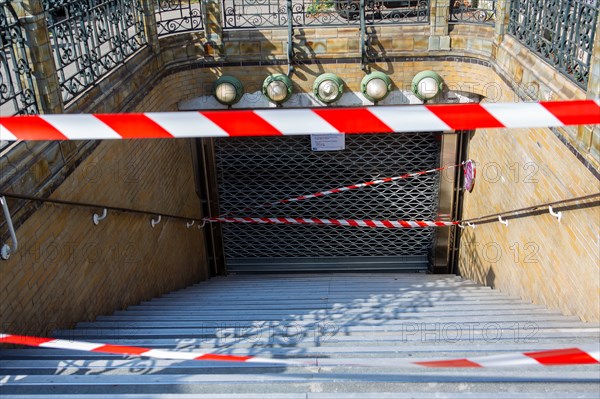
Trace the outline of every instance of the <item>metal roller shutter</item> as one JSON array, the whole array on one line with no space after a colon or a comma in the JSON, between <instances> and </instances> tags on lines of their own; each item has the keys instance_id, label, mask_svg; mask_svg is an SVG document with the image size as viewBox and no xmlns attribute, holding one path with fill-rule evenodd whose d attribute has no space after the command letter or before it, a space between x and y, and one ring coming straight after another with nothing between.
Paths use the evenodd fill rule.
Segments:
<instances>
[{"instance_id":1,"label":"metal roller shutter","mask_svg":"<svg viewBox=\"0 0 600 399\"><path fill-rule=\"evenodd\" d=\"M433 174L288 204L250 210L243 209L287 198L385 177L439 167L440 143L434 132L414 134L360 135L346 136L346 149L340 151L312 152L310 136L257 137L216 140L216 157L220 212L252 217L311 217L345 219L434 220L437 216L440 174ZM382 229L328 226L223 224L225 254L229 272L254 271L364 270L426 270L429 250L432 246L435 231L431 229Z\"/></svg>"}]
</instances>

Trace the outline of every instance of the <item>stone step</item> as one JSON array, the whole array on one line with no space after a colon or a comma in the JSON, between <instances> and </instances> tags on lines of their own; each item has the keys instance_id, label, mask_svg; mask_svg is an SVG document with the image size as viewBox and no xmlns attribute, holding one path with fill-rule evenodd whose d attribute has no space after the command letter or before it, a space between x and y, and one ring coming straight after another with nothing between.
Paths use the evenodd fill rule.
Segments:
<instances>
[{"instance_id":1,"label":"stone step","mask_svg":"<svg viewBox=\"0 0 600 399\"><path fill-rule=\"evenodd\" d=\"M153 394L149 393L143 394L111 394L111 398L116 399L431 399L434 393L420 391L384 392L378 391L376 392L362 392L358 393L344 392L309 392L287 393L258 393L226 393L222 394L214 393L196 393L192 394L184 393ZM563 391L549 391L514 392L510 391L504 392L467 392L463 391L453 392L444 392L443 396L435 395L447 399L538 399L542 397L546 399L562 399L566 398L597 399L597 392L576 392L565 390L569 387L563 387ZM106 394L75 394L67 396L70 399L106 399ZM64 395L43 394L45 395L26 395L30 399L68 399ZM3 395L3 399L23 399L22 395Z\"/></svg>"},{"instance_id":2,"label":"stone step","mask_svg":"<svg viewBox=\"0 0 600 399\"><path fill-rule=\"evenodd\" d=\"M552 322L570 322L569 326L580 328L598 328L599 324L583 323L576 316L548 315L502 315L478 316L476 321L465 321L465 316L429 317L425 318L419 315L411 314L404 315L372 314L360 314L325 315L314 314L302 315L282 315L234 314L193 316L192 320L177 319L177 326L181 328L210 328L211 323L205 322L223 322L233 327L258 327L266 325L279 326L313 326L331 322L341 328L380 325L384 322L386 326L431 324L432 330L441 323L445 323L447 328L451 329L462 324L473 326L479 325L481 329L488 323L505 325L517 323L532 323L552 325ZM77 324L77 330L83 329L124 328L143 328L147 329L160 328L170 324L168 320L103 320L92 322L81 322Z\"/></svg>"},{"instance_id":3,"label":"stone step","mask_svg":"<svg viewBox=\"0 0 600 399\"><path fill-rule=\"evenodd\" d=\"M460 304L426 303L416 305L404 304L397 306L382 306L378 304L356 304L346 307L335 304L327 305L315 305L298 303L288 304L282 301L275 303L255 304L240 303L227 306L210 306L210 308L206 308L200 305L193 307L189 307L184 310L177 310L176 306L165 307L146 305L137 305L131 306L125 310L114 311L113 315L153 313L160 314L185 315L201 315L207 312L234 311L252 311L261 310L263 305L265 311L274 310L288 309L292 313L299 310L311 309L311 311L326 310L333 310L341 312L352 311L358 312L368 309L375 309L382 312L388 312L392 311L400 313L405 312L419 313L436 312L443 312L451 314L459 311L467 315L476 314L480 312L515 310L548 311L544 306L526 303L515 306L512 304L494 304L482 305L470 308L466 308Z\"/></svg>"},{"instance_id":4,"label":"stone step","mask_svg":"<svg viewBox=\"0 0 600 399\"><path fill-rule=\"evenodd\" d=\"M107 316L98 316L95 321L169 321L171 322L201 320L203 316L208 315L216 314L225 316L230 315L239 314L241 310L221 310L207 309L207 310L190 313L180 314L174 314L168 311L119 311ZM464 319L466 315L477 318L491 316L503 316L508 319L512 316L530 315L533 316L548 316L552 315L556 316L565 317L557 310L550 310L542 309L535 311L528 309L501 308L495 310L477 309L462 312L462 318ZM420 315L421 317L432 318L440 318L444 320L457 317L454 312L442 311L419 312L404 309L390 308L381 309L379 308L377 314L404 317ZM263 316L284 315L302 316L293 311L281 309L267 309L263 311L256 309L247 309L242 312L247 315ZM357 315L367 317L370 315L363 310L352 309L344 311L343 315ZM329 310L323 309L309 310L308 315L318 316Z\"/></svg>"}]
</instances>

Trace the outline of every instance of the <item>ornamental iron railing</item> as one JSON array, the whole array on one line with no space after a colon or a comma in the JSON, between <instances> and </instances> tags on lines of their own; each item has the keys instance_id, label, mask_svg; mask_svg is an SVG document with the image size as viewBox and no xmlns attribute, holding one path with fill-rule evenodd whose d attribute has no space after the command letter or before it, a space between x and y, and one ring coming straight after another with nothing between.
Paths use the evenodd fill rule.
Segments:
<instances>
[{"instance_id":1,"label":"ornamental iron railing","mask_svg":"<svg viewBox=\"0 0 600 399\"><path fill-rule=\"evenodd\" d=\"M591 60L598 13L598 0L511 0L508 33L541 57L547 62L583 88L587 88Z\"/></svg>"},{"instance_id":2,"label":"ornamental iron railing","mask_svg":"<svg viewBox=\"0 0 600 399\"><path fill-rule=\"evenodd\" d=\"M157 0L158 3L155 11L156 15L157 31L159 36L163 36L176 33L201 30L204 26L202 17L201 0Z\"/></svg>"},{"instance_id":3,"label":"ornamental iron railing","mask_svg":"<svg viewBox=\"0 0 600 399\"><path fill-rule=\"evenodd\" d=\"M285 27L288 23L288 2L284 0L223 0L224 29L275 27ZM291 5L292 24L296 27L321 26L339 26L359 24L360 18L360 0L292 0ZM429 23L429 0L372 0L365 3L365 22L370 25L389 24L418 24Z\"/></svg>"},{"instance_id":4,"label":"ornamental iron railing","mask_svg":"<svg viewBox=\"0 0 600 399\"><path fill-rule=\"evenodd\" d=\"M38 114L38 107L35 95L30 65L27 55L25 43L25 35L10 1L0 1L0 115L31 114ZM0 151L10 143L0 140Z\"/></svg>"},{"instance_id":5,"label":"ornamental iron railing","mask_svg":"<svg viewBox=\"0 0 600 399\"><path fill-rule=\"evenodd\" d=\"M449 23L453 24L458 23L471 23L489 25L494 25L496 18L496 0L452 0L450 4L450 12Z\"/></svg>"},{"instance_id":6,"label":"ornamental iron railing","mask_svg":"<svg viewBox=\"0 0 600 399\"><path fill-rule=\"evenodd\" d=\"M0 115L27 114L38 114L38 108L34 92L31 70L27 55L24 33L15 13L9 1L0 1Z\"/></svg>"},{"instance_id":7,"label":"ornamental iron railing","mask_svg":"<svg viewBox=\"0 0 600 399\"><path fill-rule=\"evenodd\" d=\"M143 19L143 10L139 0L43 0L47 13L49 34L64 103L69 101L88 88L92 86L101 78L146 44Z\"/></svg>"}]
</instances>

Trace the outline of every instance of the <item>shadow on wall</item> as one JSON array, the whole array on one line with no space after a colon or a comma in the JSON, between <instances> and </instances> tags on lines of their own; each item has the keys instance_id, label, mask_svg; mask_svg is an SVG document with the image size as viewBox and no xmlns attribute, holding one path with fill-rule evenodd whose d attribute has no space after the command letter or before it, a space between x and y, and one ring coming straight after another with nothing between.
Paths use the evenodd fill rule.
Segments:
<instances>
[{"instance_id":1,"label":"shadow on wall","mask_svg":"<svg viewBox=\"0 0 600 399\"><path fill-rule=\"evenodd\" d=\"M476 234L474 229L467 227L462 231L461 244L461 255L458 269L463 278L467 278L495 289L495 274L489 261L481 257L481 253L486 253L485 250L494 251L495 249L485 248L478 250L477 246L479 243L476 238Z\"/></svg>"},{"instance_id":2,"label":"shadow on wall","mask_svg":"<svg viewBox=\"0 0 600 399\"><path fill-rule=\"evenodd\" d=\"M294 30L293 48L294 52L293 71L289 71L286 59L282 57L282 51L285 55L286 48L280 49L279 45L266 39L260 31L253 32L250 38L241 39L229 32L225 32L226 45L225 50L228 60L244 62L253 57L259 56L262 64L238 66L216 66L209 68L200 68L193 73L197 82L202 86L195 90L197 97L180 96L178 107L179 111L205 109L227 109L213 97L213 84L220 76L229 75L239 79L243 86L244 92L242 99L230 108L267 108L276 106L265 99L261 91L264 79L271 73L287 74L293 82L293 94L289 100L284 103L282 107L308 107L325 105L314 98L312 87L314 80L323 73L333 73L339 76L344 83L344 96L334 104L338 106L351 106L372 105L373 103L364 97L360 91L361 81L364 75L357 60L361 57L357 47L355 61L348 61L354 66L350 69L347 64L338 64L332 59L318 58L327 52L327 40L307 38L305 29L299 28ZM388 60L382 60L370 65L371 69L392 76L392 91L388 97L378 103L382 105L421 104L420 100L413 94L409 86L397 85L397 79L391 75L404 73ZM370 46L372 52L379 55L382 46L376 39ZM462 102L454 94L447 102ZM233 36L227 41L228 35ZM288 47L284 40L283 46Z\"/></svg>"},{"instance_id":3,"label":"shadow on wall","mask_svg":"<svg viewBox=\"0 0 600 399\"><path fill-rule=\"evenodd\" d=\"M321 53L326 50L324 46L315 45L313 42L307 41L304 28L297 29L297 33L294 37L296 41L292 45L294 53L294 57L299 60L313 60L317 57L317 53ZM321 74L326 72L324 67L320 64L312 65L317 67L316 70L311 70L308 64L304 64L300 63L299 65L294 65L294 76L300 80L305 82L312 81ZM295 86L295 90L299 89Z\"/></svg>"}]
</instances>

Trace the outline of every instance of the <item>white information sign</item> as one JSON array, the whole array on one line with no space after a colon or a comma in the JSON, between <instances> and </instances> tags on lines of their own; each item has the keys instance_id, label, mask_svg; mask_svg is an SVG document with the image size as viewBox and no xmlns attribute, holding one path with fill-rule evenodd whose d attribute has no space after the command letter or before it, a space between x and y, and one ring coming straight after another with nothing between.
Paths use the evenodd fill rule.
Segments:
<instances>
[{"instance_id":1,"label":"white information sign","mask_svg":"<svg viewBox=\"0 0 600 399\"><path fill-rule=\"evenodd\" d=\"M311 137L311 146L313 151L339 151L345 149L345 134L312 134Z\"/></svg>"}]
</instances>

